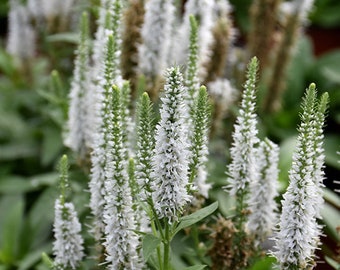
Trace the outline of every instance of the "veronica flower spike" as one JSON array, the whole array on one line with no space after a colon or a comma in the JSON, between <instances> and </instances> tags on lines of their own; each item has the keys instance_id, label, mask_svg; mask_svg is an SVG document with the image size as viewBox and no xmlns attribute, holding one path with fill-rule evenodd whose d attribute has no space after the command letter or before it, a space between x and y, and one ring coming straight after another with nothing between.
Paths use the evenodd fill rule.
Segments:
<instances>
[{"instance_id":1,"label":"veronica flower spike","mask_svg":"<svg viewBox=\"0 0 340 270\"><path fill-rule=\"evenodd\" d=\"M68 133L64 143L79 155L80 159L84 159L87 153L90 142L86 141L87 139L86 133L87 127L85 126L86 122L87 108L86 100L85 100L89 83L88 73L89 61L89 40L88 17L87 13L83 13L81 23L81 30L80 41L75 62L74 75L73 79L71 83L69 116L67 130Z\"/></svg>"},{"instance_id":2,"label":"veronica flower spike","mask_svg":"<svg viewBox=\"0 0 340 270\"><path fill-rule=\"evenodd\" d=\"M196 98L195 105L193 113L193 131L191 137L190 155L189 174L189 178L190 186L192 183L194 187L190 189L196 190L202 195L206 198L208 197L208 192L211 186L210 184L206 183L207 173L206 165L208 158L208 128L210 117L210 106L207 92L205 87L201 86L199 90L198 97Z\"/></svg>"},{"instance_id":3,"label":"veronica flower spike","mask_svg":"<svg viewBox=\"0 0 340 270\"><path fill-rule=\"evenodd\" d=\"M181 48L177 48L176 54L177 62L182 64L183 60L179 58L181 58L186 55L187 50L188 46L188 42L186 37L189 36L190 28L191 23L189 18L191 14L192 15L197 18L199 18L198 39L198 76L202 81L206 75L206 68L205 66L208 62L211 55L211 48L213 41L212 29L214 24L214 9L215 1L205 0L188 0L185 4L185 8L184 19L180 29L179 28L180 41L176 44L179 46L185 46Z\"/></svg>"},{"instance_id":4,"label":"veronica flower spike","mask_svg":"<svg viewBox=\"0 0 340 270\"><path fill-rule=\"evenodd\" d=\"M279 224L279 229L275 238L276 244L276 249L273 253L283 270L298 269L311 269L315 264L314 260L315 256L314 253L319 243L319 238L321 229L317 222L318 212L320 200L318 197L322 195L319 190L320 185L319 181L323 179L322 174L319 170L322 169L322 165L316 163L320 161L315 157L321 153L315 146L320 147L320 130L323 126L324 117L320 115L325 113L328 101L328 96L326 92L321 99L320 103L317 102L315 84L311 84L307 90L302 106L301 123L299 127L299 134L296 149L293 155L292 166L289 172L289 178L290 182L287 191L283 196L282 207L282 212Z\"/></svg>"},{"instance_id":5,"label":"veronica flower spike","mask_svg":"<svg viewBox=\"0 0 340 270\"><path fill-rule=\"evenodd\" d=\"M236 213L235 217L238 228L236 229L241 229L245 221L244 210L248 208L249 183L257 181L257 171L255 159L255 145L260 141L257 137L257 122L255 110L256 75L258 68L258 61L256 57L253 57L249 63L246 83L245 83L239 115L236 120L235 130L232 136L233 140L232 146L230 151L232 160L228 168L228 183L227 188L231 196L236 196Z\"/></svg>"},{"instance_id":6,"label":"veronica flower spike","mask_svg":"<svg viewBox=\"0 0 340 270\"><path fill-rule=\"evenodd\" d=\"M141 33L143 41L139 49L139 70L148 77L153 78L160 76L164 71L168 61L168 56L171 43L172 26L175 16L175 8L172 0L149 0L151 1L146 1L144 23L141 30Z\"/></svg>"},{"instance_id":7,"label":"veronica flower spike","mask_svg":"<svg viewBox=\"0 0 340 270\"><path fill-rule=\"evenodd\" d=\"M279 146L267 139L260 142L256 152L258 167L260 174L257 181L250 184L250 193L249 204L250 214L246 225L248 230L257 238L258 243L263 242L267 237L271 235L277 222L277 205L274 198L278 195L278 178Z\"/></svg>"},{"instance_id":8,"label":"veronica flower spike","mask_svg":"<svg viewBox=\"0 0 340 270\"><path fill-rule=\"evenodd\" d=\"M167 79L164 88L164 94L161 100L160 117L160 121L156 128L155 141L156 141L155 150L153 157L153 167L154 171L152 176L154 179L152 186L154 191L152 195L155 208L158 218L167 218L169 222L176 220L186 204L190 201L190 197L187 192L188 178L188 144L187 133L185 123L186 109L183 94L183 79L178 67L174 67L167 70Z\"/></svg>"},{"instance_id":9,"label":"veronica flower spike","mask_svg":"<svg viewBox=\"0 0 340 270\"><path fill-rule=\"evenodd\" d=\"M191 14L189 18L190 22L190 39L188 56L187 63L187 67L185 75L185 85L187 89L186 98L189 108L189 114L191 115L193 110L194 102L198 94L199 88L200 87L198 75L198 25L196 20L194 16Z\"/></svg>"},{"instance_id":10,"label":"veronica flower spike","mask_svg":"<svg viewBox=\"0 0 340 270\"><path fill-rule=\"evenodd\" d=\"M137 139L136 166L136 180L140 188L140 196L142 201L146 201L150 204L152 204L152 190L151 186L152 178L152 158L155 145L154 130L154 123L153 125L154 118L152 108L152 104L150 100L149 95L145 92L141 97L137 109L138 114Z\"/></svg>"},{"instance_id":11,"label":"veronica flower spike","mask_svg":"<svg viewBox=\"0 0 340 270\"><path fill-rule=\"evenodd\" d=\"M55 203L55 209L54 232L55 240L53 244L53 253L55 257L54 262L54 267L59 270L70 269L76 269L79 265L84 255L83 250L83 239L81 235L81 225L79 221L73 204L69 202L65 202L65 191L68 186L68 165L67 156L64 154L59 164L60 176L61 194Z\"/></svg>"},{"instance_id":12,"label":"veronica flower spike","mask_svg":"<svg viewBox=\"0 0 340 270\"><path fill-rule=\"evenodd\" d=\"M324 138L323 129L325 121L326 112L328 107L329 97L326 91L321 97L316 109L314 125L315 129L314 149L315 153L314 158L314 162L313 178L317 189L316 198L319 202L315 204L316 206L316 214L317 218L321 218L320 215L320 209L324 202L323 197L323 190L324 186L323 181L325 179L324 166L325 153L324 152L323 142Z\"/></svg>"},{"instance_id":13,"label":"veronica flower spike","mask_svg":"<svg viewBox=\"0 0 340 270\"><path fill-rule=\"evenodd\" d=\"M115 68L113 58L114 60L114 43L112 35L108 35L107 40L105 65L102 77L97 87L96 106L95 116L96 118L95 123L97 127L93 135L94 140L93 151L91 154L91 159L92 165L89 185L90 195L90 205L91 211L94 217L93 231L95 239L99 242L102 238L104 229L103 218L103 214L105 202L104 198L105 192L104 184L105 180L105 167L107 163L107 159L106 154L110 148L108 136L109 138L110 113L111 105L109 100L112 95L112 86L114 78L112 76Z\"/></svg>"},{"instance_id":14,"label":"veronica flower spike","mask_svg":"<svg viewBox=\"0 0 340 270\"><path fill-rule=\"evenodd\" d=\"M129 184L128 165L128 161L126 155L126 149L124 143L122 111L122 107L123 103L121 90L116 86L112 86L112 95L108 100L111 108L109 115L110 121L108 125L108 140L109 148L106 153L105 176L105 180L104 185L105 189L105 193L104 197L105 201L103 216L105 226L104 235L105 239L104 244L107 253L106 260L111 270L122 269L130 270L137 269L142 269L142 263L138 253L139 238L135 232L136 228L136 218L133 207L132 195L131 188Z\"/></svg>"}]
</instances>

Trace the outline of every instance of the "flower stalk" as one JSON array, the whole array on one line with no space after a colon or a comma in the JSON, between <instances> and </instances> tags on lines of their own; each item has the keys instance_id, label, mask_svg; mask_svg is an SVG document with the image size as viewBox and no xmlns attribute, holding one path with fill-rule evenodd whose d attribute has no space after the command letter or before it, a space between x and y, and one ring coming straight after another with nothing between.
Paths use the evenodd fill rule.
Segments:
<instances>
[{"instance_id":1,"label":"flower stalk","mask_svg":"<svg viewBox=\"0 0 340 270\"><path fill-rule=\"evenodd\" d=\"M280 218L279 229L276 235L276 249L273 253L277 259L282 270L295 269L308 269L313 268L315 256L314 252L319 244L319 240L321 229L316 220L320 217L320 205L322 193L320 188L323 178L322 167L323 169L323 161L318 159L318 155L323 152L322 145L319 140L322 138L322 130L324 123L324 115L327 108L328 98L328 94L325 92L319 101L316 97L316 88L313 82L307 90L302 105L301 123L298 130L299 132L296 149L293 155L292 167L289 172L289 185L287 191L283 196L282 207L282 213Z\"/></svg>"},{"instance_id":2,"label":"flower stalk","mask_svg":"<svg viewBox=\"0 0 340 270\"><path fill-rule=\"evenodd\" d=\"M55 240L53 244L53 253L55 257L54 262L54 267L59 270L75 269L79 266L84 254L83 249L83 239L81 235L81 225L77 216L73 203L69 202L66 202L66 190L68 187L68 160L65 154L61 159L59 165L60 177L60 186L61 194L55 202L55 207L54 232Z\"/></svg>"}]
</instances>

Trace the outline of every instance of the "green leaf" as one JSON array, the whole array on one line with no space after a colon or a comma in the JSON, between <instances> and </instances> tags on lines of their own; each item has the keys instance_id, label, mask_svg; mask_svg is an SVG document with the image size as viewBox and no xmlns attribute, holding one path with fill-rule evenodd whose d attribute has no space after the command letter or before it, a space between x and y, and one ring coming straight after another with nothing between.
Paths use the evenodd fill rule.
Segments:
<instances>
[{"instance_id":1,"label":"green leaf","mask_svg":"<svg viewBox=\"0 0 340 270\"><path fill-rule=\"evenodd\" d=\"M33 265L35 265L42 257L42 253L47 250L51 250L52 249L52 245L50 243L48 244L43 246L29 253L21 260L20 261L18 266L18 270L24 270L33 269Z\"/></svg>"},{"instance_id":2,"label":"green leaf","mask_svg":"<svg viewBox=\"0 0 340 270\"><path fill-rule=\"evenodd\" d=\"M336 208L329 204L324 204L324 205L321 209L321 213L323 220L323 221L326 226L325 231L326 231L330 234L332 238L337 239L335 240L340 241L340 236L336 229L338 225L339 227L340 221L340 214L337 208Z\"/></svg>"},{"instance_id":3,"label":"green leaf","mask_svg":"<svg viewBox=\"0 0 340 270\"><path fill-rule=\"evenodd\" d=\"M13 194L25 193L37 190L43 186L55 186L58 180L58 173L45 173L47 174L37 175L30 178L26 178L18 176L10 175L12 176L5 176L0 179L0 193Z\"/></svg>"},{"instance_id":4,"label":"green leaf","mask_svg":"<svg viewBox=\"0 0 340 270\"><path fill-rule=\"evenodd\" d=\"M5 176L5 177L0 179L0 193L5 193L10 194L17 193L23 193L34 190L37 188L35 186L34 188L29 180L22 177L16 176L11 176L13 175L9 176Z\"/></svg>"},{"instance_id":5,"label":"green leaf","mask_svg":"<svg viewBox=\"0 0 340 270\"><path fill-rule=\"evenodd\" d=\"M335 83L340 84L340 70L333 67L325 67L321 69L321 74L327 79Z\"/></svg>"},{"instance_id":6,"label":"green leaf","mask_svg":"<svg viewBox=\"0 0 340 270\"><path fill-rule=\"evenodd\" d=\"M59 129L53 126L49 126L43 130L43 136L42 150L41 157L41 163L46 166L46 165L50 165L57 157L60 153L63 146L61 135Z\"/></svg>"},{"instance_id":7,"label":"green leaf","mask_svg":"<svg viewBox=\"0 0 340 270\"><path fill-rule=\"evenodd\" d=\"M52 259L44 252L41 254L42 260L47 267L48 265L48 268L52 269L54 267L54 263Z\"/></svg>"},{"instance_id":8,"label":"green leaf","mask_svg":"<svg viewBox=\"0 0 340 270\"><path fill-rule=\"evenodd\" d=\"M148 235L145 235L142 242L143 254L145 261L149 260L148 259L160 244L161 243L161 239L151 234L146 234Z\"/></svg>"},{"instance_id":9,"label":"green leaf","mask_svg":"<svg viewBox=\"0 0 340 270\"><path fill-rule=\"evenodd\" d=\"M78 44L79 38L79 37L78 33L69 32L71 33L64 32L66 33L61 33L48 36L47 41L52 42L65 42L73 44Z\"/></svg>"},{"instance_id":10,"label":"green leaf","mask_svg":"<svg viewBox=\"0 0 340 270\"><path fill-rule=\"evenodd\" d=\"M34 186L39 186L37 187L46 186L51 186L55 187L59 180L59 173L55 172L51 172L49 173L41 174L30 177L31 184Z\"/></svg>"},{"instance_id":11,"label":"green leaf","mask_svg":"<svg viewBox=\"0 0 340 270\"><path fill-rule=\"evenodd\" d=\"M207 265L194 265L196 266L191 266L184 269L185 270L201 270L207 267L205 266Z\"/></svg>"},{"instance_id":12,"label":"green leaf","mask_svg":"<svg viewBox=\"0 0 340 270\"><path fill-rule=\"evenodd\" d=\"M303 95L305 88L307 87L306 82L306 72L313 62L314 61L313 56L313 50L311 42L309 39L302 37L298 42L298 48L296 51L287 71L287 86L286 90L283 95L284 105L285 108L294 108L300 100Z\"/></svg>"},{"instance_id":13,"label":"green leaf","mask_svg":"<svg viewBox=\"0 0 340 270\"><path fill-rule=\"evenodd\" d=\"M54 218L54 210L53 212L54 206L55 198L57 198L57 192L56 187L52 186L43 191L43 192L35 202L31 208L28 214L27 223L27 227L30 227L31 247L38 246L48 238L51 232L51 228ZM50 211L46 211L47 208Z\"/></svg>"},{"instance_id":14,"label":"green leaf","mask_svg":"<svg viewBox=\"0 0 340 270\"><path fill-rule=\"evenodd\" d=\"M0 146L0 160L12 160L22 158L27 158L32 157L38 154L38 147L32 142L24 141L26 142L13 142Z\"/></svg>"},{"instance_id":15,"label":"green leaf","mask_svg":"<svg viewBox=\"0 0 340 270\"><path fill-rule=\"evenodd\" d=\"M216 200L218 201L219 205L219 211L226 217L234 215L235 203L235 199L234 197L229 195L225 190L219 189L216 191Z\"/></svg>"},{"instance_id":16,"label":"green leaf","mask_svg":"<svg viewBox=\"0 0 340 270\"><path fill-rule=\"evenodd\" d=\"M254 265L248 270L267 270L276 269L274 263L275 265L276 259L272 257L267 256L263 258L254 263Z\"/></svg>"},{"instance_id":17,"label":"green leaf","mask_svg":"<svg viewBox=\"0 0 340 270\"><path fill-rule=\"evenodd\" d=\"M328 165L330 165L335 168L340 169L339 157L337 154L338 149L339 151L340 141L340 137L337 135L326 135L325 138L324 142L325 154L325 163Z\"/></svg>"},{"instance_id":18,"label":"green leaf","mask_svg":"<svg viewBox=\"0 0 340 270\"><path fill-rule=\"evenodd\" d=\"M11 264L15 262L19 244L20 244L20 235L22 227L23 220L24 204L24 200L22 196L18 195L13 196L9 195L8 196L4 196L0 202L0 212L2 215L0 223L0 262L7 264Z\"/></svg>"},{"instance_id":19,"label":"green leaf","mask_svg":"<svg viewBox=\"0 0 340 270\"><path fill-rule=\"evenodd\" d=\"M0 48L0 70L7 75L10 75L14 73L15 69L14 65L13 64L12 57L4 50Z\"/></svg>"},{"instance_id":20,"label":"green leaf","mask_svg":"<svg viewBox=\"0 0 340 270\"><path fill-rule=\"evenodd\" d=\"M325 256L325 258L326 262L334 268L334 269L339 270L340 268L340 264L338 262L331 258L327 256Z\"/></svg>"},{"instance_id":21,"label":"green leaf","mask_svg":"<svg viewBox=\"0 0 340 270\"><path fill-rule=\"evenodd\" d=\"M339 74L340 73L340 69L338 64L340 60L340 52L339 50L335 50L323 55L323 56L319 57L315 62L314 66L310 71L309 77L314 79L312 80L316 82L318 89L323 90L329 89L331 83L338 83L338 79L334 80L333 82L334 76L335 74Z\"/></svg>"},{"instance_id":22,"label":"green leaf","mask_svg":"<svg viewBox=\"0 0 340 270\"><path fill-rule=\"evenodd\" d=\"M296 146L296 137L294 136L295 137L290 137L284 140L280 145L279 170L280 169L279 177L280 185L280 191L285 191L288 185L289 175L289 171L291 167L292 163L292 156Z\"/></svg>"},{"instance_id":23,"label":"green leaf","mask_svg":"<svg viewBox=\"0 0 340 270\"><path fill-rule=\"evenodd\" d=\"M192 225L200 221L214 212L218 207L218 202L216 202L212 204L199 210L194 213L184 217L180 219L180 221L173 234L173 236L179 232L179 231Z\"/></svg>"},{"instance_id":24,"label":"green leaf","mask_svg":"<svg viewBox=\"0 0 340 270\"><path fill-rule=\"evenodd\" d=\"M340 208L340 197L334 192L327 188L326 187L323 191L324 193L324 197L325 201L337 207L338 208Z\"/></svg>"}]
</instances>

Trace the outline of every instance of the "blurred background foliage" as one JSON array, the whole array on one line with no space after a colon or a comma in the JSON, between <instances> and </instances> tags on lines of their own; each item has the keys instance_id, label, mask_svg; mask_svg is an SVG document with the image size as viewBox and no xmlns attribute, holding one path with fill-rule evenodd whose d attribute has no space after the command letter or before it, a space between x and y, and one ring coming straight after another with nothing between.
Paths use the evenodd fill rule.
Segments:
<instances>
[{"instance_id":1,"label":"blurred background foliage","mask_svg":"<svg viewBox=\"0 0 340 270\"><path fill-rule=\"evenodd\" d=\"M34 59L26 63L20 63L6 52L7 16L9 8L7 0L0 0L0 177L0 270L19 269L48 269L41 259L41 252L51 253L53 212L54 201L58 193L57 182L56 164L60 156L65 153L70 157L71 168L72 198L81 217L86 225L88 214L88 193L83 191L87 188L87 174L81 170L71 152L63 146L62 135L67 113L67 95L72 72L76 35L70 32L58 33L42 33L38 52ZM328 91L330 96L330 106L328 114L325 139L327 179L325 183L328 188L325 194L327 203L323 213L325 229L324 243L320 252L321 260L328 260L317 269L333 269L329 265L335 266L336 246L340 239L336 227L340 225L340 198L332 190L336 189L332 181L340 178L339 150L340 150L340 44L332 43L325 51L315 51L319 43L327 42L313 35L313 28L326 32L334 29L340 37L340 2L336 0L317 0L310 16L310 25L306 31L307 35L300 39L297 52L289 69L283 107L277 113L261 115L261 131L281 145L280 168L281 192L287 187L289 170L299 121L300 102L305 88L310 82L315 82L320 92ZM228 158L225 141L221 151L218 140L211 143L212 154L209 166L210 178L214 185L210 199L220 201L220 212L225 215L230 214L231 199L219 188L225 184L225 171ZM187 263L194 263L198 260L191 248L191 240L187 238L179 238L174 240L175 254L173 260L178 270L183 268ZM241 33L239 42L242 46L243 38L249 29L249 20L248 11L252 0L230 0L233 6L235 22ZM273 258L265 257L254 265L251 269L271 269ZM87 1L83 6L95 17L97 12L93 7L96 1ZM232 123L225 123L229 128ZM334 35L330 38L336 39Z\"/></svg>"}]
</instances>

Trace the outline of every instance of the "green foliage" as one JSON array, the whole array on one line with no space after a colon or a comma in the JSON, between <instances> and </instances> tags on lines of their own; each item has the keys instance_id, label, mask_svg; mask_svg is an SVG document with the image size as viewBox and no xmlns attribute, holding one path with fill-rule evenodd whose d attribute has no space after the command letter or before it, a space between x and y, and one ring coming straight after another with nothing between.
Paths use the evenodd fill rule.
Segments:
<instances>
[{"instance_id":1,"label":"green foliage","mask_svg":"<svg viewBox=\"0 0 340 270\"><path fill-rule=\"evenodd\" d=\"M195 224L213 213L218 207L218 202L216 202L199 210L187 216L180 218L179 223L176 227L172 235L175 236L179 231L183 229L191 226Z\"/></svg>"},{"instance_id":2,"label":"green foliage","mask_svg":"<svg viewBox=\"0 0 340 270\"><path fill-rule=\"evenodd\" d=\"M322 27L336 27L340 25L340 15L338 11L340 7L340 5L339 1L335 0L316 0L315 3L316 7L312 13L310 17L313 23Z\"/></svg>"},{"instance_id":3,"label":"green foliage","mask_svg":"<svg viewBox=\"0 0 340 270\"><path fill-rule=\"evenodd\" d=\"M162 240L152 234L146 234L143 238L142 244L143 252L143 256L146 262L148 260L151 255L155 252L156 248L160 245Z\"/></svg>"}]
</instances>

